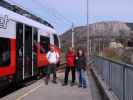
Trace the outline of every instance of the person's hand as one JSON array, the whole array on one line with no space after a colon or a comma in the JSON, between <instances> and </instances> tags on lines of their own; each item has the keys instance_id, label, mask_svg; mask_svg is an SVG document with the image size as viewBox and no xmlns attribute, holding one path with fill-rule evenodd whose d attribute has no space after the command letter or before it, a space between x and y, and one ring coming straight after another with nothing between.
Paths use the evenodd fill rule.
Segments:
<instances>
[{"instance_id":1,"label":"person's hand","mask_svg":"<svg viewBox=\"0 0 133 100\"><path fill-rule=\"evenodd\" d=\"M83 67L83 70L86 71L86 67Z\"/></svg>"},{"instance_id":2,"label":"person's hand","mask_svg":"<svg viewBox=\"0 0 133 100\"><path fill-rule=\"evenodd\" d=\"M76 60L78 60L78 57L76 57Z\"/></svg>"}]
</instances>

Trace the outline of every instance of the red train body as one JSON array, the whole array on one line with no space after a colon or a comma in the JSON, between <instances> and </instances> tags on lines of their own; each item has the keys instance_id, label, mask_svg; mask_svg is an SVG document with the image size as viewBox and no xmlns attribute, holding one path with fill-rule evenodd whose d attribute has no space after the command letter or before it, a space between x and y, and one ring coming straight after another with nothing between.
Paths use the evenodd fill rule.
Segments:
<instances>
[{"instance_id":1,"label":"red train body","mask_svg":"<svg viewBox=\"0 0 133 100\"><path fill-rule=\"evenodd\" d=\"M56 49L56 51L60 53L60 43L59 38L54 29L38 22L26 17L6 9L0 6L0 84L0 90L3 89L3 86L10 83L11 81L14 82L20 82L28 78L38 75L40 71L37 71L41 69L41 70L47 66L48 62L46 58L46 54L49 50L49 45L55 45ZM45 52L41 50L41 49L45 50Z\"/></svg>"}]
</instances>

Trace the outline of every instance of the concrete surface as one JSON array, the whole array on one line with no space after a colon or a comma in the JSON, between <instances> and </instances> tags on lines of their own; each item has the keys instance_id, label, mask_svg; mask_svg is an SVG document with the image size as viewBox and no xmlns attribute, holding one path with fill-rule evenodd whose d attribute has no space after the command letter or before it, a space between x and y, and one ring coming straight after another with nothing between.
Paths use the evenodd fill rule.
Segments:
<instances>
[{"instance_id":1,"label":"concrete surface","mask_svg":"<svg viewBox=\"0 0 133 100\"><path fill-rule=\"evenodd\" d=\"M96 91L92 91L92 87L94 89L96 88L94 84L93 83L92 79L87 77L87 74L86 76L88 87L86 89L80 88L79 89L77 85L76 85L72 87L68 84L68 86L62 86L63 76L64 78L64 73L59 73L57 74L58 80L58 84L54 84L51 82L50 81L48 85L45 85L45 83L43 79L40 80L36 82L29 86L23 88L17 91L16 91L9 95L0 99L1 100L98 100L93 98L92 98L95 93L94 92ZM99 99L99 100L100 100L101 100L100 97L98 97ZM70 77L69 80L71 79ZM92 94L93 92L93 96ZM95 96L97 96L96 94Z\"/></svg>"}]
</instances>

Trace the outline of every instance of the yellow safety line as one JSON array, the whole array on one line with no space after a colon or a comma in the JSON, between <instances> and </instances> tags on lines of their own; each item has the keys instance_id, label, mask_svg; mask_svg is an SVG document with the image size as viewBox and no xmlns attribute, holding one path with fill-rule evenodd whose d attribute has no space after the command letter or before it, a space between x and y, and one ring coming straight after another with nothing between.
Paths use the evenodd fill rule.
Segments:
<instances>
[{"instance_id":1,"label":"yellow safety line","mask_svg":"<svg viewBox=\"0 0 133 100\"><path fill-rule=\"evenodd\" d=\"M20 100L25 97L29 95L31 93L35 91L43 85L45 84L40 84L40 85L32 89L23 95L18 97L16 100Z\"/></svg>"}]
</instances>

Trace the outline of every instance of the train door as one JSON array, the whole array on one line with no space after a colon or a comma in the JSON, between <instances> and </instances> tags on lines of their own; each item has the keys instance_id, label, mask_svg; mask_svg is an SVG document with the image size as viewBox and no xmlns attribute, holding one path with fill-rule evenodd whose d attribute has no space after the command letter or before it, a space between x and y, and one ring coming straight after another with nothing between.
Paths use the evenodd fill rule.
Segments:
<instances>
[{"instance_id":1,"label":"train door","mask_svg":"<svg viewBox=\"0 0 133 100\"><path fill-rule=\"evenodd\" d=\"M16 81L20 81L23 80L24 76L23 73L24 75L23 71L24 73L24 66L23 68L24 59L23 58L24 56L23 51L24 53L23 44L23 40L24 26L22 23L17 23L16 26L16 59L17 57L16 62L16 75L15 79Z\"/></svg>"},{"instance_id":2,"label":"train door","mask_svg":"<svg viewBox=\"0 0 133 100\"><path fill-rule=\"evenodd\" d=\"M33 43L33 34L32 27L25 25L21 23L17 23L16 26L16 39L17 51L16 49L17 56L17 60L16 58L17 65L16 69L17 69L16 75L16 79L17 81L20 80L25 80L23 79L28 78L32 76L33 76L33 63L32 59L33 55L32 51Z\"/></svg>"},{"instance_id":3,"label":"train door","mask_svg":"<svg viewBox=\"0 0 133 100\"><path fill-rule=\"evenodd\" d=\"M32 61L32 27L25 25L24 39L24 78L27 78L32 76L33 65L31 64L33 64Z\"/></svg>"}]
</instances>

